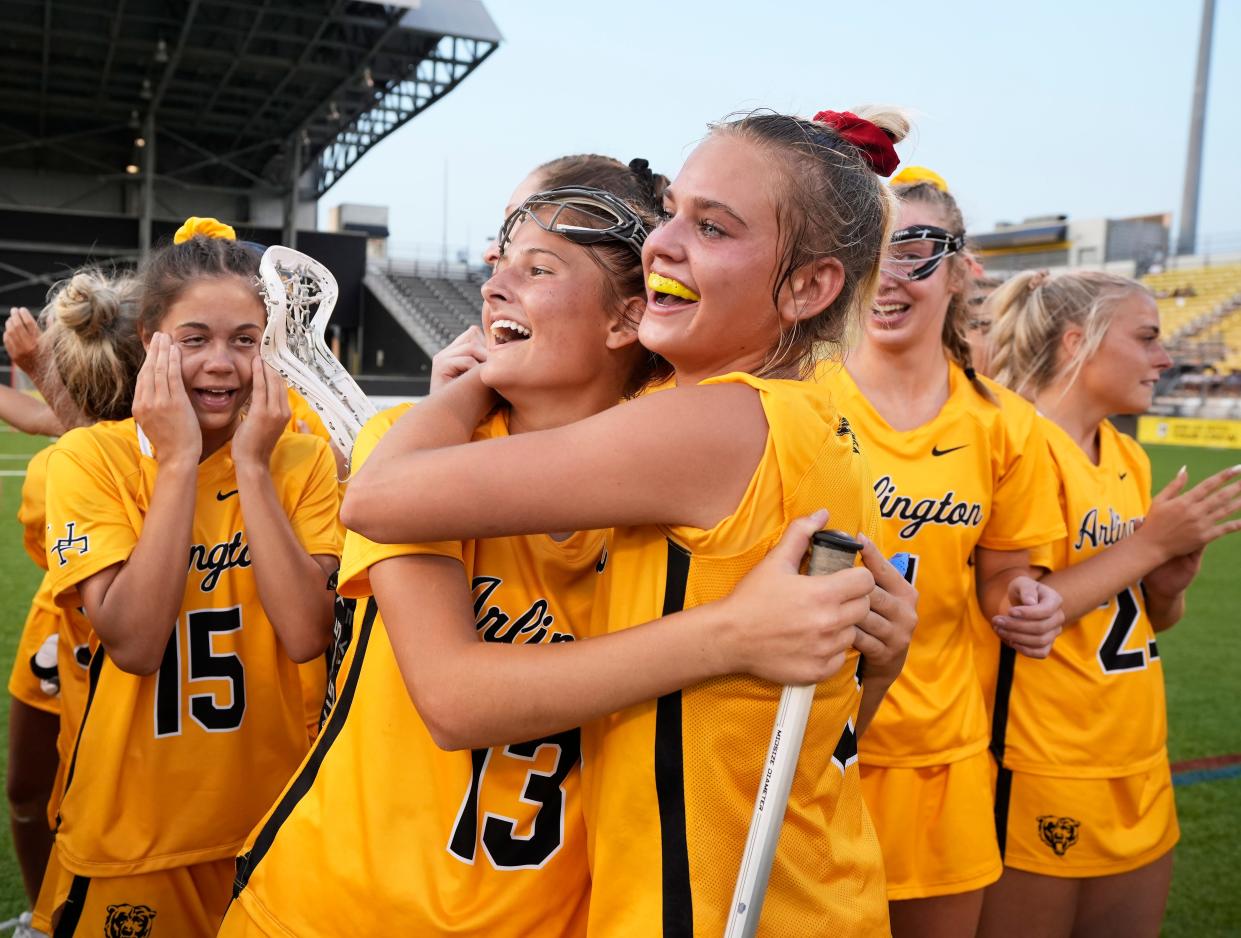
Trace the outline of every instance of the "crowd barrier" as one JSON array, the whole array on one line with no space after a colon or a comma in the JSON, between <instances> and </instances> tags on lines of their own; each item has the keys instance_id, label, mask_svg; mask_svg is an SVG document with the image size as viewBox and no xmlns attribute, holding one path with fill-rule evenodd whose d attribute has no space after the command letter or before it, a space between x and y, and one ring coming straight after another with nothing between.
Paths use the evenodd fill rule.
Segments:
<instances>
[{"instance_id":1,"label":"crowd barrier","mask_svg":"<svg viewBox=\"0 0 1241 938\"><path fill-rule=\"evenodd\" d=\"M1218 448L1241 449L1241 420L1208 419L1143 415L1139 418L1137 437L1141 443L1194 446Z\"/></svg>"}]
</instances>

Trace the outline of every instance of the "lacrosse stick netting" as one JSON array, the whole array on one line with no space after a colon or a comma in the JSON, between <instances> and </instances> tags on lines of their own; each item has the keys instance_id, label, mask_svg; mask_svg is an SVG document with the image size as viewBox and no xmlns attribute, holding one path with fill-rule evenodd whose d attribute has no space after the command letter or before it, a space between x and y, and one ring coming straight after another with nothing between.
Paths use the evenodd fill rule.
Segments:
<instances>
[{"instance_id":1,"label":"lacrosse stick netting","mask_svg":"<svg viewBox=\"0 0 1241 938\"><path fill-rule=\"evenodd\" d=\"M377 410L325 344L325 331L338 296L337 282L327 267L307 255L283 246L272 246L264 252L260 266L261 288L268 316L261 347L261 358L279 372L286 382L306 399L320 416L336 446L347 456L351 453L354 441L366 422Z\"/></svg>"}]
</instances>

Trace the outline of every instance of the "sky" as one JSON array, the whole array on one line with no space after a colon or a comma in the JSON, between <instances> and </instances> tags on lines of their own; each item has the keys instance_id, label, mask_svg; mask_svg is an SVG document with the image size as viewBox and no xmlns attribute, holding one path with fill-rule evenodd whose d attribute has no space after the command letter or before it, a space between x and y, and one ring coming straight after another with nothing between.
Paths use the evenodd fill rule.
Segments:
<instances>
[{"instance_id":1,"label":"sky","mask_svg":"<svg viewBox=\"0 0 1241 938\"><path fill-rule=\"evenodd\" d=\"M740 110L762 107L809 116L822 109L842 110L864 103L892 103L910 109L916 130L899 148L904 165L927 165L946 177L973 231L991 230L996 222L1059 212L1080 219L1180 211L1201 10L1196 0L1046 0L1018 3L977 0L875 3L784 0L745 4L731 0L483 0L505 39L500 48L456 89L375 147L320 201L320 217L341 201L390 206L390 255L438 257L445 227L452 258L464 246L477 259L515 185L540 162L568 153L599 152L623 159L644 156L657 171L673 176L710 122ZM1199 219L1199 248L1241 249L1241 0L1217 0Z\"/></svg>"}]
</instances>

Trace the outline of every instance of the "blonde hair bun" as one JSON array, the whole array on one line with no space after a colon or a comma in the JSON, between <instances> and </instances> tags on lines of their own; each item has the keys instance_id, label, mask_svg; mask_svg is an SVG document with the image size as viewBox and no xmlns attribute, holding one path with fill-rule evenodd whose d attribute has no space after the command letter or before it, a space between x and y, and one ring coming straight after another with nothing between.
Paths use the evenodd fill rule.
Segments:
<instances>
[{"instance_id":1,"label":"blonde hair bun","mask_svg":"<svg viewBox=\"0 0 1241 938\"><path fill-rule=\"evenodd\" d=\"M45 317L71 331L84 342L99 341L111 331L118 320L128 312L131 317L134 313L137 294L136 283L130 278L109 279L97 270L85 270L74 274L68 281L63 281L54 288L49 298Z\"/></svg>"}]
</instances>

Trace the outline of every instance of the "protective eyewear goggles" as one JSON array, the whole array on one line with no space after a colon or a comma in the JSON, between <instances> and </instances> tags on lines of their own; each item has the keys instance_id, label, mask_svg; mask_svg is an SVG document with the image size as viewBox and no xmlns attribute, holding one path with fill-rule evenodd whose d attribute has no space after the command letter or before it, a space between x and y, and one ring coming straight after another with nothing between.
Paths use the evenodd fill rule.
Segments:
<instances>
[{"instance_id":1,"label":"protective eyewear goggles","mask_svg":"<svg viewBox=\"0 0 1241 938\"><path fill-rule=\"evenodd\" d=\"M891 276L906 281L918 281L928 278L948 256L961 252L964 248L964 238L939 227L931 226L914 226L897 230L891 237L887 254L882 265L882 270Z\"/></svg>"},{"instance_id":2,"label":"protective eyewear goggles","mask_svg":"<svg viewBox=\"0 0 1241 938\"><path fill-rule=\"evenodd\" d=\"M504 254L517 227L528 218L545 231L559 235L577 244L588 245L609 241L616 241L627 244L640 258L643 244L649 232L645 224L624 201L604 190L584 187L562 187L533 194L508 216L497 238L500 254Z\"/></svg>"}]
</instances>

